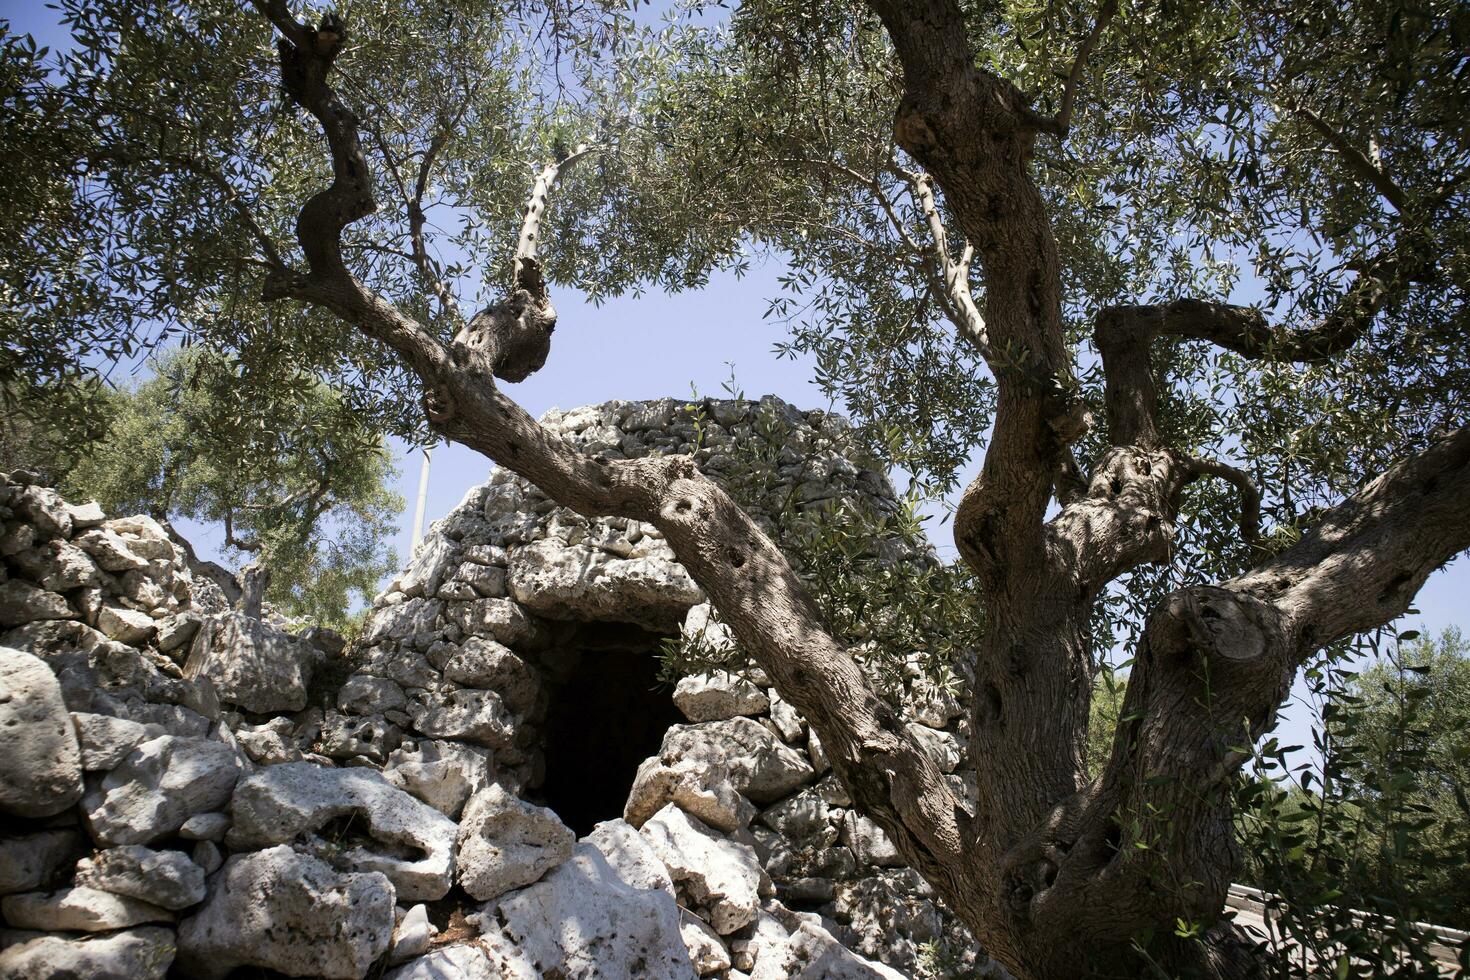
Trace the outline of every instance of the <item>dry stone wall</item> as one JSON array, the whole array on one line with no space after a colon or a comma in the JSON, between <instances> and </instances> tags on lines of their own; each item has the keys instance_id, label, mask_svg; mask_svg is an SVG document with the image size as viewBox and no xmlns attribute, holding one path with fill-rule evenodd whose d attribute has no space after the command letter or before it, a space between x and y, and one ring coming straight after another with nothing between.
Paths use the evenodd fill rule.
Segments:
<instances>
[{"instance_id":1,"label":"dry stone wall","mask_svg":"<svg viewBox=\"0 0 1470 980\"><path fill-rule=\"evenodd\" d=\"M660 643L686 635L718 649L729 637L655 528L624 520L585 518L558 507L520 479L498 470L432 529L403 573L374 604L355 646L319 629L301 634L239 612L165 525L71 504L20 474L0 478L0 795L0 978L226 976L242 967L305 977L828 977L969 976L988 972L967 935L871 823L854 811L807 725L758 670L685 677L675 685L654 684ZM613 456L693 452L710 475L740 480L736 443L778 429L784 441L761 485L771 507L858 498L879 509L896 506L885 478L844 455L842 420L766 401L612 403L549 416L545 424L585 451ZM954 698L918 683L905 707L944 771L955 771L966 733ZM604 811L573 814L568 803L594 799ZM897 561L927 559L889 542Z\"/></svg>"}]
</instances>

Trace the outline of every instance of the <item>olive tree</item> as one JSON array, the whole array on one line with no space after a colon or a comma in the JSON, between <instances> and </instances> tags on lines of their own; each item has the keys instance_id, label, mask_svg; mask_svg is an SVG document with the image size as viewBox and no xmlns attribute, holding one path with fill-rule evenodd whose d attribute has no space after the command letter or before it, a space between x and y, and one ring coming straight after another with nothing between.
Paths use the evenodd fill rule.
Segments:
<instances>
[{"instance_id":1,"label":"olive tree","mask_svg":"<svg viewBox=\"0 0 1470 980\"><path fill-rule=\"evenodd\" d=\"M169 4L68 2L78 52L56 73L21 41L7 45L7 96L32 159L14 175L5 272L15 337L0 369L67 372L67 350L137 344L140 329L193 331L239 347L268 342L333 375L367 409L476 449L581 513L629 517L657 526L748 653L811 723L849 794L1000 961L1022 978L1136 975L1141 951L1171 975L1258 976L1264 957L1220 916L1235 867L1231 785L1303 666L1335 642L1397 618L1432 571L1470 546L1470 435L1465 412L1464 46L1470 23L1452 3L1163 4L748 0L724 26L645 31L599 2L358 4L304 12L285 0ZM502 388L542 368L552 351L555 282L576 282L595 296L645 284L696 286L714 267L742 268L747 247L780 250L794 269L773 305L881 450L941 491L973 450L984 456L953 517L982 636L965 658L975 801L958 797L762 528L685 456L616 460L582 455L540 427ZM1086 750L1095 674L1120 644L1133 664L1106 762L1089 769ZM1236 305L1244 263L1263 301Z\"/></svg>"}]
</instances>

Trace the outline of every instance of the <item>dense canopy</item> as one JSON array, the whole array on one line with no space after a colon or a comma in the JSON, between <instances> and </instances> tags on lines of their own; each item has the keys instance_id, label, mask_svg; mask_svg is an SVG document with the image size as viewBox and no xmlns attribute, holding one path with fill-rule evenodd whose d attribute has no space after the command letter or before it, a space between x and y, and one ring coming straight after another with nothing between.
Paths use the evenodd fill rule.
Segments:
<instances>
[{"instance_id":1,"label":"dense canopy","mask_svg":"<svg viewBox=\"0 0 1470 980\"><path fill-rule=\"evenodd\" d=\"M109 361L181 336L252 364L253 398L292 401L324 377L374 430L456 439L531 479L565 505L655 522L749 653L812 723L856 802L1017 976L1127 975L1138 968L1134 936L1167 971L1248 976L1262 965L1218 917L1233 867L1228 786L1302 666L1336 642L1392 622L1432 570L1470 546L1466 281L1470 13L1451 0L1102 4L932 0L685 2L667 20L608 0L352 2L335 9L276 0L64 0L71 47L54 53L6 34L0 97L11 152L0 163L2 390L65 389ZM791 265L770 314L791 322L790 350L815 354L819 381L854 417L871 452L914 475L920 493L952 492L966 460L985 460L954 514L966 618L984 634L948 666L968 684L977 810L963 807L867 680L798 573L729 496L681 459L586 459L547 435L498 387L554 362L555 288L575 285L595 299L629 291L692 288L760 250ZM1135 663L1107 763L1089 769L1085 748L1095 672L1117 655Z\"/></svg>"}]
</instances>

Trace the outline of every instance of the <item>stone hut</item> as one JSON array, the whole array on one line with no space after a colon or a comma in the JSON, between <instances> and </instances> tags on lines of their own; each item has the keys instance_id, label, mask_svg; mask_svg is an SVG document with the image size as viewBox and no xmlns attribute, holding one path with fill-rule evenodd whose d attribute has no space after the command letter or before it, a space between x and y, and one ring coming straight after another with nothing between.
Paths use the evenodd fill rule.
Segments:
<instances>
[{"instance_id":1,"label":"stone hut","mask_svg":"<svg viewBox=\"0 0 1470 980\"><path fill-rule=\"evenodd\" d=\"M0 774L0 978L224 976L245 968L303 977L480 978L503 977L960 977L992 972L968 935L842 792L814 734L757 669L749 669L656 529L619 519L589 520L557 506L519 478L498 470L430 531L405 571L375 602L354 645L319 629L298 634L239 609L170 529L143 518L108 519L94 506L74 506L22 476L0 478L0 739L9 764ZM707 473L732 485L775 532L779 514L856 501L879 512L898 506L884 476L854 459L841 418L768 400L612 403L550 415L543 422L585 451L614 457L694 452ZM912 727L947 773L956 770L966 731L955 699L920 680L904 698ZM733 671L665 679L660 652L691 642L728 653ZM922 547L878 541L891 561L932 562Z\"/></svg>"}]
</instances>

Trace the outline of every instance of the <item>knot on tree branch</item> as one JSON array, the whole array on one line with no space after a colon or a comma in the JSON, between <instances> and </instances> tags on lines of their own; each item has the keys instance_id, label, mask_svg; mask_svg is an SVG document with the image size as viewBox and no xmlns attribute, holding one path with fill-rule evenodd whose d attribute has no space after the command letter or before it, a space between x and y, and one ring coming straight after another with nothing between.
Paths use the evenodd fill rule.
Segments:
<instances>
[{"instance_id":1,"label":"knot on tree branch","mask_svg":"<svg viewBox=\"0 0 1470 980\"><path fill-rule=\"evenodd\" d=\"M1264 662L1277 645L1282 633L1278 614L1269 605L1239 593L1215 586L1196 586L1173 593L1164 599L1150 617L1146 629L1149 650L1157 656L1166 658L1194 654L1216 661L1240 665L1252 665Z\"/></svg>"},{"instance_id":2,"label":"knot on tree branch","mask_svg":"<svg viewBox=\"0 0 1470 980\"><path fill-rule=\"evenodd\" d=\"M543 283L538 289L539 297L528 288L517 288L506 298L475 315L454 338L452 351L457 363L507 381L520 382L544 366L550 352L552 335L556 324L556 311L546 296ZM523 263L534 267L535 282L540 283L539 263L532 259Z\"/></svg>"},{"instance_id":3,"label":"knot on tree branch","mask_svg":"<svg viewBox=\"0 0 1470 980\"><path fill-rule=\"evenodd\" d=\"M1195 476L1209 475L1216 476L1226 480L1236 487L1241 499L1241 511L1239 525L1242 537L1247 544L1256 545L1259 539L1261 494L1247 473L1237 468L1217 460L1185 456L1184 466Z\"/></svg>"}]
</instances>

